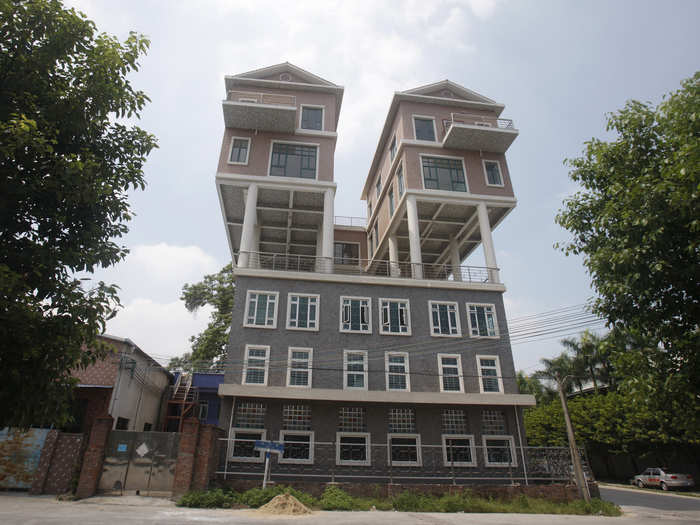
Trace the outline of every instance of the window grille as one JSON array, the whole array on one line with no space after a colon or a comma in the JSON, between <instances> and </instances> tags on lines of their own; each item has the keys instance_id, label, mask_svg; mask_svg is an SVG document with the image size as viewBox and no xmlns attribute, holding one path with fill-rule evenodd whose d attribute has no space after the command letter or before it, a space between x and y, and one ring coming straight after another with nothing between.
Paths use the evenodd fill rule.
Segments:
<instances>
[{"instance_id":1,"label":"window grille","mask_svg":"<svg viewBox=\"0 0 700 525\"><path fill-rule=\"evenodd\" d=\"M389 433L416 433L415 416L415 411L411 408L393 408L389 410Z\"/></svg>"},{"instance_id":2,"label":"window grille","mask_svg":"<svg viewBox=\"0 0 700 525\"><path fill-rule=\"evenodd\" d=\"M500 435L506 433L506 424L504 412L499 410L483 410L482 415L482 433L489 435Z\"/></svg>"},{"instance_id":3,"label":"window grille","mask_svg":"<svg viewBox=\"0 0 700 525\"><path fill-rule=\"evenodd\" d=\"M265 427L266 406L262 402L246 401L240 401L236 403L234 418L234 427L239 428L264 429Z\"/></svg>"},{"instance_id":4,"label":"window grille","mask_svg":"<svg viewBox=\"0 0 700 525\"><path fill-rule=\"evenodd\" d=\"M308 405L290 405L283 405L283 430L311 430L311 407Z\"/></svg>"},{"instance_id":5,"label":"window grille","mask_svg":"<svg viewBox=\"0 0 700 525\"><path fill-rule=\"evenodd\" d=\"M468 423L467 416L464 410L460 409L443 409L442 414L442 432L445 434L466 434L468 431Z\"/></svg>"},{"instance_id":6,"label":"window grille","mask_svg":"<svg viewBox=\"0 0 700 525\"><path fill-rule=\"evenodd\" d=\"M367 426L366 427L365 407L340 407L338 417L338 430L341 432L366 432Z\"/></svg>"}]
</instances>

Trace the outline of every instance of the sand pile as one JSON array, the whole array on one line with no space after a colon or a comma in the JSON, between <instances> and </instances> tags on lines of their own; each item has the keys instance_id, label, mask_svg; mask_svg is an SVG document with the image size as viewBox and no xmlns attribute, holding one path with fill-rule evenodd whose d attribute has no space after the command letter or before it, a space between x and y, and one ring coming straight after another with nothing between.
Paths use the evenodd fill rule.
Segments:
<instances>
[{"instance_id":1,"label":"sand pile","mask_svg":"<svg viewBox=\"0 0 700 525\"><path fill-rule=\"evenodd\" d=\"M293 496L290 494L281 494L276 496L269 502L258 509L259 511L272 514L283 515L297 515L310 514L312 511Z\"/></svg>"}]
</instances>

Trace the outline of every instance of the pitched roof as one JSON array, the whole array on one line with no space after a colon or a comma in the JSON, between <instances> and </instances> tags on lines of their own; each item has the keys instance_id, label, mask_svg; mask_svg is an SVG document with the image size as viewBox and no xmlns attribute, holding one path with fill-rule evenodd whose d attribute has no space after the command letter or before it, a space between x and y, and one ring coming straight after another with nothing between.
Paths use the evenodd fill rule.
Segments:
<instances>
[{"instance_id":1,"label":"pitched roof","mask_svg":"<svg viewBox=\"0 0 700 525\"><path fill-rule=\"evenodd\" d=\"M303 81L303 83L332 87L340 87L335 84L324 79L288 62L278 64L242 73L231 76L231 78L241 78L261 80L269 80L269 76L276 76L287 73L296 77Z\"/></svg>"},{"instance_id":2,"label":"pitched roof","mask_svg":"<svg viewBox=\"0 0 700 525\"><path fill-rule=\"evenodd\" d=\"M476 92L468 89L447 79L441 81L401 92L402 94L430 96L434 97L466 100L464 101L478 102L490 104L496 104L495 101Z\"/></svg>"}]
</instances>

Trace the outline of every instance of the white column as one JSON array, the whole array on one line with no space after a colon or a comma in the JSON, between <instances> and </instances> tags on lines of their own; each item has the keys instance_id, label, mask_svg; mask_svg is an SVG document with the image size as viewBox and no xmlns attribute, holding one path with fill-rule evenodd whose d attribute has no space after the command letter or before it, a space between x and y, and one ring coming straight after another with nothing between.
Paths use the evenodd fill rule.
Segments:
<instances>
[{"instance_id":1,"label":"white column","mask_svg":"<svg viewBox=\"0 0 700 525\"><path fill-rule=\"evenodd\" d=\"M261 228L257 223L254 228L253 243L253 248L251 251L260 254L260 248ZM260 257L255 255L249 262L249 266L256 268L260 268Z\"/></svg>"},{"instance_id":2,"label":"white column","mask_svg":"<svg viewBox=\"0 0 700 525\"><path fill-rule=\"evenodd\" d=\"M389 236L388 241L389 249L390 275L393 277L400 277L400 267L398 263L398 243L397 238L395 234Z\"/></svg>"},{"instance_id":3,"label":"white column","mask_svg":"<svg viewBox=\"0 0 700 525\"><path fill-rule=\"evenodd\" d=\"M257 206L258 188L257 184L253 183L248 186L245 202L245 208L240 247L240 252L239 256L238 267L243 268L249 267L250 253L254 251L254 231L257 221Z\"/></svg>"},{"instance_id":4,"label":"white column","mask_svg":"<svg viewBox=\"0 0 700 525\"><path fill-rule=\"evenodd\" d=\"M477 205L478 215L481 238L485 259L485 264L489 269L489 277L492 282L500 282L499 273L497 269L497 264L489 219L486 204L482 202Z\"/></svg>"},{"instance_id":5,"label":"white column","mask_svg":"<svg viewBox=\"0 0 700 525\"><path fill-rule=\"evenodd\" d=\"M461 260L459 252L459 244L453 240L450 244L450 258L452 269L453 277L455 281L462 281L461 264Z\"/></svg>"},{"instance_id":6,"label":"white column","mask_svg":"<svg viewBox=\"0 0 700 525\"><path fill-rule=\"evenodd\" d=\"M324 267L323 270L327 273L331 273L333 266L333 254L334 232L334 189L329 188L325 191L324 196L323 230L322 254Z\"/></svg>"},{"instance_id":7,"label":"white column","mask_svg":"<svg viewBox=\"0 0 700 525\"><path fill-rule=\"evenodd\" d=\"M422 279L423 274L422 263L422 256L420 242L420 233L416 199L415 195L407 195L406 204L408 227L410 250L410 259L412 267L412 277L416 279Z\"/></svg>"}]
</instances>

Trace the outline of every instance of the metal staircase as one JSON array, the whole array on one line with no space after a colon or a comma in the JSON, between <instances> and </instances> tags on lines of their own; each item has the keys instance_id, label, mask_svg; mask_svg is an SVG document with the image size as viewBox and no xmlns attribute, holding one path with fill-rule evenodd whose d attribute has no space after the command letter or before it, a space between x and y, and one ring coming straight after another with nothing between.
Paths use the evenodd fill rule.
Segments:
<instances>
[{"instance_id":1,"label":"metal staircase","mask_svg":"<svg viewBox=\"0 0 700 525\"><path fill-rule=\"evenodd\" d=\"M163 431L170 431L181 432L183 423L186 418L197 417L196 409L198 400L198 389L192 386L192 375L188 373L179 374L175 384L171 388Z\"/></svg>"}]
</instances>

